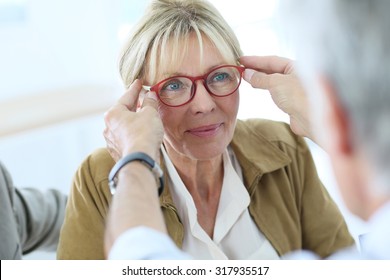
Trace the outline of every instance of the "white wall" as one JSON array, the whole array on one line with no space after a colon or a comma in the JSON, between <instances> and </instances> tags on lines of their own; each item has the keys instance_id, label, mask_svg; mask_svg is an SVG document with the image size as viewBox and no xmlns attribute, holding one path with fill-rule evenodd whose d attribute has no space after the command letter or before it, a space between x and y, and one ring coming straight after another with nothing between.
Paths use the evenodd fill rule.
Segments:
<instances>
[{"instance_id":1,"label":"white wall","mask_svg":"<svg viewBox=\"0 0 390 280\"><path fill-rule=\"evenodd\" d=\"M122 89L117 68L117 60L120 44L117 33L123 19L122 10L122 1L92 0L57 0L11 1L0 2L0 103L19 97L39 95L45 92L54 92L79 86L92 85ZM0 138L0 160L4 162L10 170L17 185L32 185L45 188L50 186L60 188L67 193L71 178L77 166L85 156L97 147L104 145L102 134L102 112L74 121L62 122L57 125L42 128ZM18 16L6 20L1 18L1 9L7 7L19 11ZM15 114L12 118L26 117L21 110ZM77 100L70 103L65 103L60 105L71 108ZM11 122L5 116L0 122ZM81 99L87 109L89 103ZM119 92L113 92L114 96Z\"/></svg>"},{"instance_id":2,"label":"white wall","mask_svg":"<svg viewBox=\"0 0 390 280\"><path fill-rule=\"evenodd\" d=\"M117 6L112 4L117 1L95 0L58 0L54 1L46 0L35 0L33 1L25 1L25 18L21 21L0 24L0 38L2 38L0 46L0 71L1 75L0 92L1 98L10 98L18 95L29 94L59 87L68 87L73 85L89 83L111 83L117 80L116 62L118 43L116 39L116 31L118 23L117 16L118 10Z\"/></svg>"}]
</instances>

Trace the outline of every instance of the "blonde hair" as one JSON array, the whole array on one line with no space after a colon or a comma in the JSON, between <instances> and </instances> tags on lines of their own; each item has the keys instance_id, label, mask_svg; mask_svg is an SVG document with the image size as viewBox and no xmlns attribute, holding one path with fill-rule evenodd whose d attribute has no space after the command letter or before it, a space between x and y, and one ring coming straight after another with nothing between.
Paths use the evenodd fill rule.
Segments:
<instances>
[{"instance_id":1,"label":"blonde hair","mask_svg":"<svg viewBox=\"0 0 390 280\"><path fill-rule=\"evenodd\" d=\"M191 34L196 34L201 52L203 49L203 40L207 39L215 46L222 56L227 62L235 64L242 53L238 40L233 31L215 7L207 1L201 0L154 0L150 4L141 20L137 25L125 46L121 55L119 65L121 77L127 89L135 79L147 76L151 83L155 83L162 66L167 67L173 67L179 63L184 57L189 44L189 39Z\"/></svg>"}]
</instances>

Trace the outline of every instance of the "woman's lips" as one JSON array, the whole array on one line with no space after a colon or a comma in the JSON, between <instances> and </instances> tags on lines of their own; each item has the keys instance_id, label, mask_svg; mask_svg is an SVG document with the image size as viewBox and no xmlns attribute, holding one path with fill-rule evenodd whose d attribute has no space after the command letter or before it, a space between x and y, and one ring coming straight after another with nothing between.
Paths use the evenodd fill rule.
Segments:
<instances>
[{"instance_id":1,"label":"woman's lips","mask_svg":"<svg viewBox=\"0 0 390 280\"><path fill-rule=\"evenodd\" d=\"M219 129L222 125L222 123L218 123L220 124L215 124L211 125L203 126L191 129L186 132L188 132L199 137L208 137L213 136L217 133Z\"/></svg>"}]
</instances>

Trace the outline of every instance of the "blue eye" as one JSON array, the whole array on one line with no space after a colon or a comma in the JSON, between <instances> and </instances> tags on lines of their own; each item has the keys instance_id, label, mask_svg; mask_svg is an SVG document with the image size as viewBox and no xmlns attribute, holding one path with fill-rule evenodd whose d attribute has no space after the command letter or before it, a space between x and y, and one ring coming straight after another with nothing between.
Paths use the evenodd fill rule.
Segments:
<instances>
[{"instance_id":1,"label":"blue eye","mask_svg":"<svg viewBox=\"0 0 390 280\"><path fill-rule=\"evenodd\" d=\"M231 77L230 73L226 72L216 72L218 73L214 73L208 78L207 83L210 85L216 83L225 83L230 82L231 78Z\"/></svg>"},{"instance_id":2,"label":"blue eye","mask_svg":"<svg viewBox=\"0 0 390 280\"><path fill-rule=\"evenodd\" d=\"M179 90L182 86L182 83L178 82L171 81L173 82L166 83L163 87L162 89L164 90L173 91Z\"/></svg>"},{"instance_id":3,"label":"blue eye","mask_svg":"<svg viewBox=\"0 0 390 280\"><path fill-rule=\"evenodd\" d=\"M219 82L217 81L222 81L226 79L228 76L228 74L226 73L220 73L216 75L213 77L213 80Z\"/></svg>"}]
</instances>

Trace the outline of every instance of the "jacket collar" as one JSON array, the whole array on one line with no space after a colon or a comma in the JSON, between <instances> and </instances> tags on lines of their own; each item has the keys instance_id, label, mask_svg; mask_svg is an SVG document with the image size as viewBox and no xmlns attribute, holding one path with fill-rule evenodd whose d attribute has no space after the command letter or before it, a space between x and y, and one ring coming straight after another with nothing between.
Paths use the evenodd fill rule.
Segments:
<instances>
[{"instance_id":1,"label":"jacket collar","mask_svg":"<svg viewBox=\"0 0 390 280\"><path fill-rule=\"evenodd\" d=\"M160 205L174 205L172 196L170 193L169 186L168 173L167 169L161 149L160 150L160 166L163 172L164 176L163 180L164 182L164 189L160 197Z\"/></svg>"},{"instance_id":2,"label":"jacket collar","mask_svg":"<svg viewBox=\"0 0 390 280\"><path fill-rule=\"evenodd\" d=\"M249 193L251 193L256 179L259 180L263 174L277 170L289 164L291 160L288 155L279 148L276 143L269 141L261 132L261 131L254 126L249 125L245 122L238 120L231 145L242 168L245 184L248 189Z\"/></svg>"}]
</instances>

